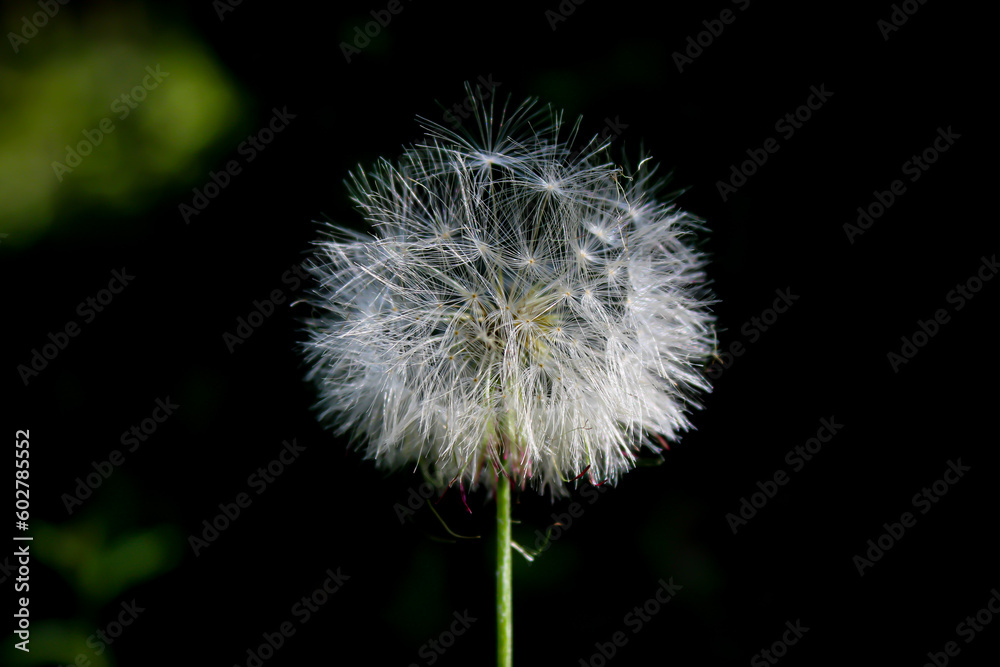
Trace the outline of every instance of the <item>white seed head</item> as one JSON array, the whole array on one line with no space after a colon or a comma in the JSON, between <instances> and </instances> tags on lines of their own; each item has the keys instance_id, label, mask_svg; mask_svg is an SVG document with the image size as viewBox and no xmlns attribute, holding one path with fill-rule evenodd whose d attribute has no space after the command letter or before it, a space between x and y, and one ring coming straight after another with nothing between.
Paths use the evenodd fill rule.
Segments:
<instances>
[{"instance_id":1,"label":"white seed head","mask_svg":"<svg viewBox=\"0 0 1000 667\"><path fill-rule=\"evenodd\" d=\"M586 472L592 482L614 482L633 465L642 445L654 449L690 427L686 412L696 406L695 393L711 389L699 369L716 342L700 255L691 244L696 219L655 197L649 169L631 176L605 159L607 146L596 139L573 151L579 122L567 132L560 114L528 102L511 113L493 113L492 107L475 107L475 133L460 134L427 122L424 142L406 150L397 164L381 160L372 171L359 170L351 176L352 197L374 232L368 237L338 227L322 242L310 268L317 280L312 301L317 310L306 345L311 377L319 384L321 416L338 433L348 433L365 443L366 455L385 467L419 466L436 484L494 485L502 476L556 495L565 493L565 482Z\"/></svg>"}]
</instances>

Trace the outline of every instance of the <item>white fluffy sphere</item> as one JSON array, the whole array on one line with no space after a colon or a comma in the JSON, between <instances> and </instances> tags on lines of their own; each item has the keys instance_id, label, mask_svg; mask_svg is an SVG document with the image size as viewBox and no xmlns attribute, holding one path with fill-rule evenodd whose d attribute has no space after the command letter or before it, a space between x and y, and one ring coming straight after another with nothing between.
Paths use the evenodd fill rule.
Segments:
<instances>
[{"instance_id":1,"label":"white fluffy sphere","mask_svg":"<svg viewBox=\"0 0 1000 667\"><path fill-rule=\"evenodd\" d=\"M700 369L716 342L700 254L692 245L696 219L655 197L649 169L642 162L634 175L607 161L607 146L596 139L573 151L578 124L567 132L560 115L528 102L507 115L477 106L475 133L459 134L427 122L425 142L405 151L398 163L382 162L352 176L352 195L373 232L367 236L336 227L320 244L311 269L317 279L307 349L312 378L319 383L322 417L339 433L352 433L380 466L421 468L436 484L494 485L501 476L556 494L585 471L593 482L613 482L634 465L639 447L658 448L691 426L687 416L697 391L710 389Z\"/></svg>"}]
</instances>

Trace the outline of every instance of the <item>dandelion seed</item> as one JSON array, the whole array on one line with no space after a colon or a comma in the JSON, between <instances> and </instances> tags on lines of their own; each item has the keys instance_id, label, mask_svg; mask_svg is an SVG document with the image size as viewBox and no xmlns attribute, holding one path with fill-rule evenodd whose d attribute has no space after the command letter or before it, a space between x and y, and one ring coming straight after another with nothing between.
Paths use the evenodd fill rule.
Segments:
<instances>
[{"instance_id":1,"label":"dandelion seed","mask_svg":"<svg viewBox=\"0 0 1000 667\"><path fill-rule=\"evenodd\" d=\"M691 425L687 416L699 392L711 389L699 370L716 342L701 254L689 244L699 221L655 197L651 169L643 162L632 176L606 160L597 138L575 151L576 125L567 134L561 114L526 103L508 115L494 116L493 108L477 108L477 134L461 134L428 122L424 142L406 150L398 163L383 162L351 176L351 195L373 231L369 237L337 227L319 246L310 269L317 280L306 348L312 377L319 385L321 414L336 432L353 434L379 466L391 468L418 465L442 488L457 480L465 492L509 477L514 483L560 496L581 475L614 483L633 466L642 446L658 451Z\"/></svg>"}]
</instances>

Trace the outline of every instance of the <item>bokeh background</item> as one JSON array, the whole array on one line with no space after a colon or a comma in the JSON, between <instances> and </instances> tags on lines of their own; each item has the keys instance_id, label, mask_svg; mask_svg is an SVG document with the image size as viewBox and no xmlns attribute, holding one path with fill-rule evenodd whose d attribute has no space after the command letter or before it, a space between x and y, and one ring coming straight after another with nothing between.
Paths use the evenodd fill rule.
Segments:
<instances>
[{"instance_id":1,"label":"bokeh background","mask_svg":"<svg viewBox=\"0 0 1000 667\"><path fill-rule=\"evenodd\" d=\"M325 219L362 228L342 182L347 173L420 138L416 115L443 121L470 81L500 101L535 96L583 119L582 134L612 136L614 151L650 151L681 195L679 205L705 219L721 336L714 388L690 433L657 465L635 470L618 486L555 503L524 493L515 509L515 539L528 546L576 501L584 509L537 560L515 562L515 651L519 665L604 665L595 646L623 630L628 640L607 664L758 664L792 621L810 629L781 659L782 664L923 664L955 640L962 665L994 664L1000 644L1000 623L987 624L967 643L955 626L983 608L997 585L995 470L986 457L994 444L996 280L958 310L946 296L996 252L995 215L980 208L994 186L991 136L973 115L987 100L985 19L944 3L823 4L736 2L663 3L552 0L527 6L408 2L332 4L218 2L5 3L0 16L0 247L5 373L2 427L31 431L31 653L15 651L9 614L0 663L12 665L254 664L252 653L286 621L297 629L263 664L488 665L493 659L492 503L485 496L448 494L433 508L452 532L483 539L454 539L426 502L400 522L400 510L421 480L406 472L384 475L318 426L297 345L304 311L296 272ZM863 575L853 562L959 457L971 470ZM785 454L815 435L824 417L845 425L736 535L726 517L779 470L792 471ZM897 178L907 189L853 244L843 228ZM951 318L897 373L886 358L942 307ZM781 146L736 192L721 196L718 184L771 136ZM915 182L901 170L948 126L961 137ZM625 617L670 578L684 588L635 632ZM294 606L337 570L350 579L303 623ZM787 138L774 125L808 100L813 85L833 95ZM191 544L241 492L252 500L210 543ZM242 343L226 337L277 289L281 302ZM86 499L66 500L116 449L123 457ZM800 298L766 330L753 324L785 289ZM464 612L477 620L441 654L429 646ZM287 440L305 448L270 481L251 476L277 459ZM2 591L14 610L13 545L0 556ZM44 365L32 357L71 323L80 328ZM110 644L92 637L112 631L125 603L143 610ZM159 400L179 405L161 424L150 421ZM134 276L119 294L105 291L117 272ZM144 440L121 439L145 422ZM745 345L741 357L724 357L735 341Z\"/></svg>"}]
</instances>

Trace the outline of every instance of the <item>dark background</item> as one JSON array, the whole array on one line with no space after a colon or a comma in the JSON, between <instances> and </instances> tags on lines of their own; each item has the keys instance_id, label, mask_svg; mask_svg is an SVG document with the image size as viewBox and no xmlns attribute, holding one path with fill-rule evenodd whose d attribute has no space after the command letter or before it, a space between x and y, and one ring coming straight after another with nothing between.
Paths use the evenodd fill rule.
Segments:
<instances>
[{"instance_id":1,"label":"dark background","mask_svg":"<svg viewBox=\"0 0 1000 667\"><path fill-rule=\"evenodd\" d=\"M929 1L885 40L877 22L891 17L890 2L843 8L827 3L666 3L662 6L588 0L551 28L555 0L533 6L409 2L348 64L340 48L386 4L243 3L223 15L210 3L66 5L16 54L4 43L1 64L9 203L48 187L46 224L30 212L0 220L6 378L3 428L31 430L32 654L22 655L8 636L0 656L5 664L70 664L79 654L96 664L247 664L247 653L288 620L298 629L266 664L431 664L421 646L447 630L455 611L478 619L435 664L490 664L494 652L492 502L482 492L469 496L470 516L452 492L435 507L453 531L485 538L453 542L425 504L402 526L395 509L421 481L407 471L384 475L318 426L298 346L305 311L282 276L306 254L323 218L361 227L342 182L348 171L420 138L416 115L437 119L463 97L462 82L493 78L498 101L535 96L583 119L582 134L598 134L610 120L625 128L613 144L633 156L645 147L684 192L678 204L706 221L722 353L741 340L746 353L713 365L715 389L662 466L637 469L593 503L577 494L584 513L533 564L515 556L515 653L519 664L578 665L621 630L629 640L608 664L747 664L797 620L810 629L782 664L923 664L951 640L961 648L956 665L992 664L1000 646L996 620L967 644L955 626L984 607L997 585L995 472L985 457L995 445L995 303L995 280L958 311L946 296L996 253L995 215L980 212L996 171L986 131L972 116L987 100L985 18ZM168 77L79 169L58 183L48 165L108 113L107 103L160 61ZM817 433L821 418L832 418L844 428L734 535L726 516L786 464L785 454ZM26 385L18 369L95 294L124 266L136 279ZM70 515L63 498L120 444L120 437L167 396L180 407ZM69 68L54 90L112 80L96 114L44 100L32 87L57 66ZM528 546L570 505L524 493L515 509L515 539ZM231 353L222 337L276 288L289 299ZM178 207L235 158L244 169L187 225ZM852 244L843 229L897 178L907 191ZM908 510L917 523L860 577L853 560ZM781 149L723 201L716 184L772 136ZM243 491L253 503L196 557L188 541ZM951 318L897 373L886 358L942 307ZM145 610L101 656L84 641L133 599ZM291 606L320 586L329 567L351 577L304 626ZM669 578L684 588L636 634L623 618ZM258 496L247 479L293 438L306 450ZM914 183L901 167L948 126L961 137ZM728 7L736 18L680 73L672 57ZM971 469L924 515L910 501L958 459ZM295 119L249 164L237 147L285 107ZM822 84L833 96L788 139L774 125ZM741 328L772 305L779 288L800 298L754 341ZM223 107L198 144L165 138L189 114L207 117ZM39 8L27 3L4 8L4 34ZM38 144L16 143L29 125L46 127ZM157 106L188 84L194 91L166 110ZM186 49L204 54L188 71L178 64ZM178 35L179 51L158 52L161 37ZM3 591L12 599L13 574L3 571Z\"/></svg>"}]
</instances>

